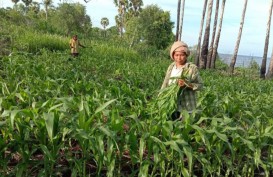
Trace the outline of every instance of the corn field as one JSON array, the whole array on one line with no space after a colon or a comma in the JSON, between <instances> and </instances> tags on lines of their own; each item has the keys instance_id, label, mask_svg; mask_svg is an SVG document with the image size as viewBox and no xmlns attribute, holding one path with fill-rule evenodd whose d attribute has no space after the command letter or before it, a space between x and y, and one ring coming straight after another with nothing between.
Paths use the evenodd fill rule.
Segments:
<instances>
[{"instance_id":1,"label":"corn field","mask_svg":"<svg viewBox=\"0 0 273 177\"><path fill-rule=\"evenodd\" d=\"M132 50L101 44L96 44L91 48L82 49L81 56L77 58L69 58L68 53L43 50L37 55L25 53L1 58L0 73L0 176L73 176L105 176L109 177L124 176L154 177L167 176L273 176L273 82L256 79L230 76L214 71L200 71L205 84L204 89L198 93L198 111L191 113L183 112L183 121L173 121L169 119L168 102L158 104L157 95L166 70L170 61L165 58L144 58Z\"/></svg>"}]
</instances>

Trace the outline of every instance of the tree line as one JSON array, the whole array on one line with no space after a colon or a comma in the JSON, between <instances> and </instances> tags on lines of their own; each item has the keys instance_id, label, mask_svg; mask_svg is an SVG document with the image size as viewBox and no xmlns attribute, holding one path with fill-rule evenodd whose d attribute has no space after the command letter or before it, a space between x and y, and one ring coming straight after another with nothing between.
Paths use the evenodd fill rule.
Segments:
<instances>
[{"instance_id":1,"label":"tree line","mask_svg":"<svg viewBox=\"0 0 273 177\"><path fill-rule=\"evenodd\" d=\"M117 14L115 18L116 25L107 29L109 22L108 17L103 17L101 20L102 29L104 38L117 35L124 40L131 47L140 43L144 43L157 49L166 49L173 40L181 40L182 36L183 20L186 0L178 0L177 9L176 34L173 34L174 23L170 19L170 13L161 9L156 5L150 5L143 8L143 0L114 0L113 3L117 9ZM57 8L53 6L53 0L43 0L41 4L31 0L22 0L23 3L19 3L21 0L11 0L14 4L13 9L8 9L29 17L43 19L44 21L43 25L44 30L69 35L72 33L82 33L89 37L92 33L102 31L99 29L93 28L90 16L86 14L86 7L79 3L69 3L61 0ZM197 66L202 69L206 69L215 68L215 64L218 47L220 40L226 0L204 0L201 20L196 52L194 61ZM270 1L266 33L265 38L264 51L260 74L260 78L273 78L273 54L266 74L266 63L268 50L270 29L273 0ZM232 75L235 66L244 24L245 14L247 7L248 0L244 0L244 4L236 43L229 67L229 71ZM212 12L214 8L214 21L212 22ZM213 22L213 29L209 28ZM85 3L93 3L86 0ZM43 10L40 5L44 6Z\"/></svg>"},{"instance_id":2,"label":"tree line","mask_svg":"<svg viewBox=\"0 0 273 177\"><path fill-rule=\"evenodd\" d=\"M195 59L195 64L199 66L200 68L204 69L215 68L215 63L217 51L221 34L222 24L224 16L224 12L225 8L226 0L221 1L222 3L220 11L220 17L218 17L220 0L204 0L202 15L199 34L197 47ZM264 51L262 63L260 71L260 78L273 78L273 56L272 54L267 74L266 71L266 65L268 49L271 19L272 12L273 0L270 1L269 8L268 19L267 24L267 28L265 38ZM232 75L234 73L234 69L236 62L238 51L243 30L244 23L248 0L244 0L244 3L242 12L240 25L235 47L234 50L229 67L229 71ZM183 17L185 2L187 0L178 0L177 13L177 19L176 40L180 40L182 32L181 28L183 21ZM215 3L214 12L214 17L212 33L210 28L212 15L213 6ZM205 28L204 33L202 45L201 43L203 32L203 28ZM206 23L204 24L205 15L206 17ZM218 19L220 21L217 28Z\"/></svg>"},{"instance_id":3,"label":"tree line","mask_svg":"<svg viewBox=\"0 0 273 177\"><path fill-rule=\"evenodd\" d=\"M80 33L87 37L96 37L100 32L105 37L114 37L118 36L128 43L130 47L140 43L159 49L165 49L174 39L174 35L172 31L174 24L170 18L170 13L163 10L156 5L151 5L143 8L143 2L138 0L123 0L113 1L113 5L117 6L117 14L115 17L116 25L106 29L109 25L109 21L107 17L100 19L103 30L92 26L91 17L86 14L86 7L81 3L74 3L62 1L55 8L53 0L44 0L40 3L30 0L11 0L14 4L13 8L4 9L12 14L14 21L23 21L28 18L31 21L39 25L38 29L40 29L46 32L61 34L68 36L74 33ZM18 16L25 19L17 19ZM92 1L84 1L87 2L92 3ZM16 13L17 17L14 17Z\"/></svg>"}]
</instances>

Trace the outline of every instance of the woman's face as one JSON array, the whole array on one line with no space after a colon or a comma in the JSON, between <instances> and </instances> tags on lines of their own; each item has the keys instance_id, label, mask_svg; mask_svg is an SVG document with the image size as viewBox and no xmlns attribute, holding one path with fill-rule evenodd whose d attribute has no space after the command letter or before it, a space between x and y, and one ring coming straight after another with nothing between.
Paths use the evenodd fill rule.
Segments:
<instances>
[{"instance_id":1,"label":"woman's face","mask_svg":"<svg viewBox=\"0 0 273 177\"><path fill-rule=\"evenodd\" d=\"M176 63L176 64L180 65L184 65L185 64L187 60L187 56L185 52L183 51L175 51L173 55L174 60Z\"/></svg>"}]
</instances>

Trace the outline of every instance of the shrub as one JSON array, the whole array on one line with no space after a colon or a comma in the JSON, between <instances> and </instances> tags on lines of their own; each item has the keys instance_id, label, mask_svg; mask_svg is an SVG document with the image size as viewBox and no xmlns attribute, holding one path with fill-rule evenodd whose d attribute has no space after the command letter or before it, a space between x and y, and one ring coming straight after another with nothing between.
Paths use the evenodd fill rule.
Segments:
<instances>
[{"instance_id":1,"label":"shrub","mask_svg":"<svg viewBox=\"0 0 273 177\"><path fill-rule=\"evenodd\" d=\"M32 53L36 53L40 51L42 49L46 49L52 51L63 51L67 49L69 40L70 39L66 38L60 36L48 34L43 34L36 32L29 31L25 31L25 33L21 35L18 35L17 38L15 45L14 43L14 48L20 51L24 50L26 52Z\"/></svg>"}]
</instances>

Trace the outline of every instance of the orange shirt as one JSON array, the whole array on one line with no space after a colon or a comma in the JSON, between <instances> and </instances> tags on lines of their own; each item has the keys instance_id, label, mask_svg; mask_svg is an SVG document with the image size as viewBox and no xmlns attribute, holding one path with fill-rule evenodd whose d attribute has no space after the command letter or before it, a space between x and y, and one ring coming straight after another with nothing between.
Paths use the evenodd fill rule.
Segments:
<instances>
[{"instance_id":1,"label":"orange shirt","mask_svg":"<svg viewBox=\"0 0 273 177\"><path fill-rule=\"evenodd\" d=\"M70 38L69 44L71 48L71 53L78 53L78 49L80 44L79 41L80 40L75 40L72 38L71 40Z\"/></svg>"}]
</instances>

